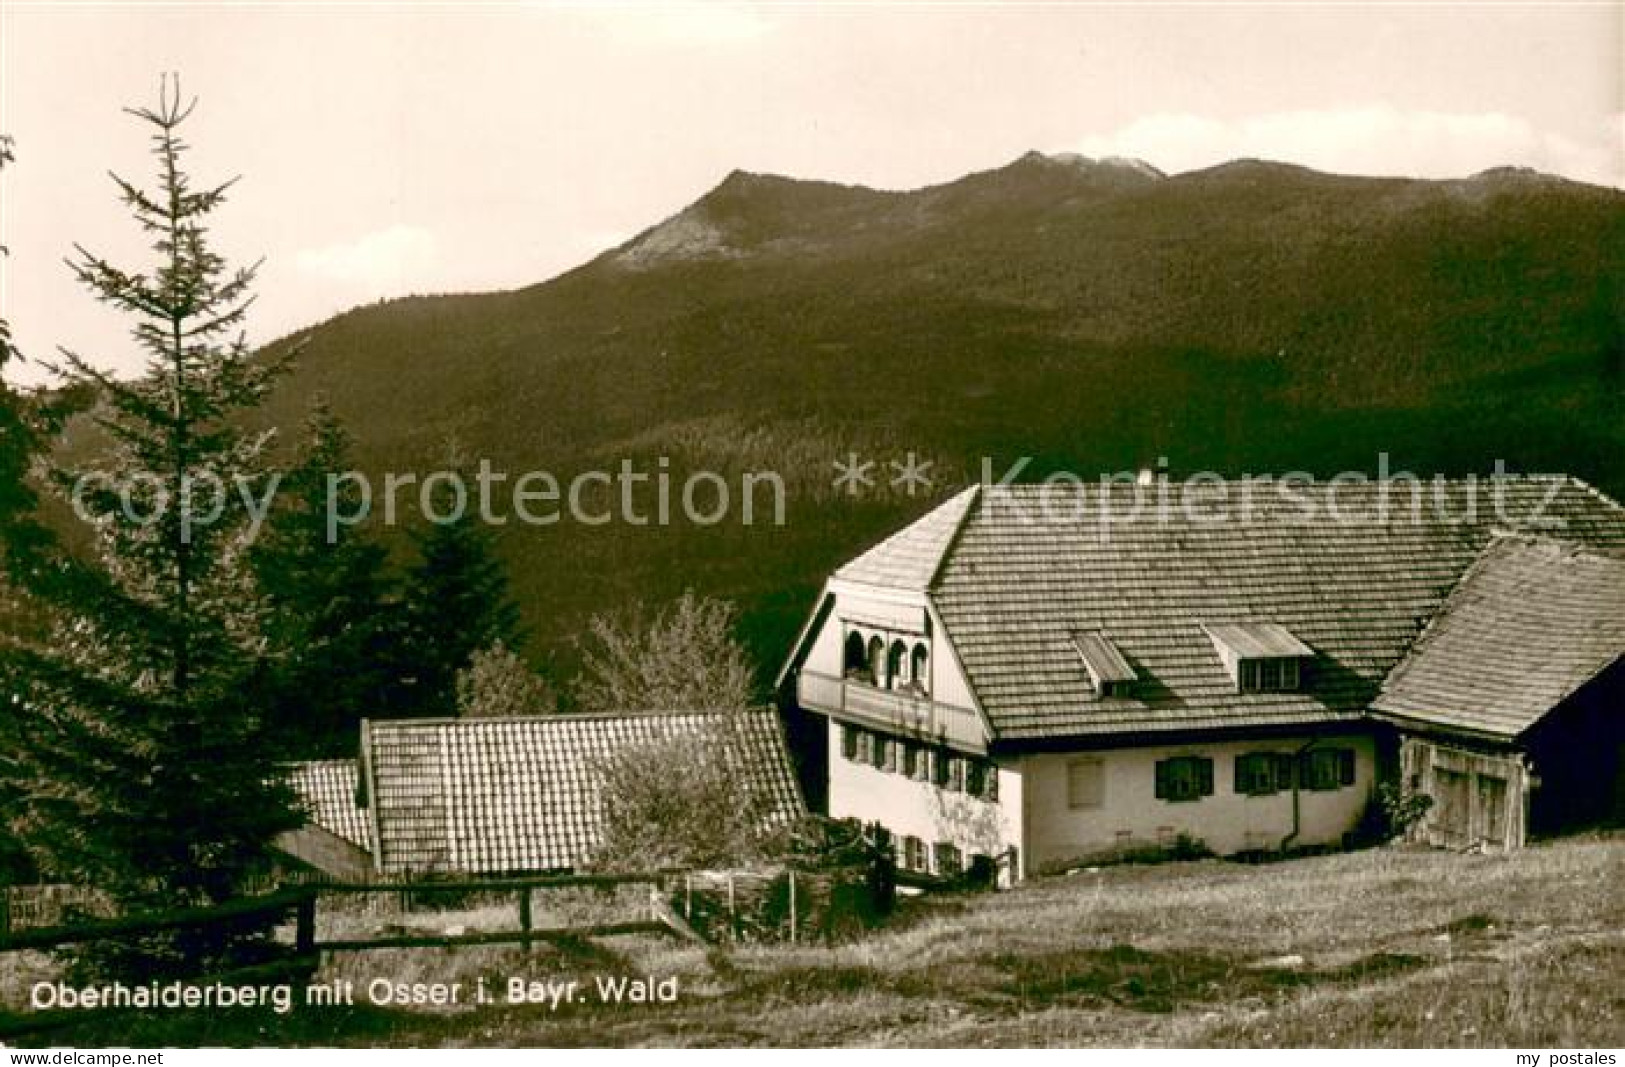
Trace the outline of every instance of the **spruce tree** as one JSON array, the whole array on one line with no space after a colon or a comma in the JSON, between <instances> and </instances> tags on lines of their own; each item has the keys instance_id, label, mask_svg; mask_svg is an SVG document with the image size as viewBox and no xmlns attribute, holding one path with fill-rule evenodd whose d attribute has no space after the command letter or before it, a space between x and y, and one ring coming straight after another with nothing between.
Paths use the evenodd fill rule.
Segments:
<instances>
[{"instance_id":1,"label":"spruce tree","mask_svg":"<svg viewBox=\"0 0 1625 1067\"><path fill-rule=\"evenodd\" d=\"M279 751L292 758L354 755L360 719L393 716L400 691L400 632L386 568L387 552L358 526L330 522L329 511L335 506L347 515L357 511L356 488L348 478L350 439L325 402L318 401L307 423L306 436L278 491L276 511L253 549L253 567L268 610L269 668L262 700L268 729Z\"/></svg>"},{"instance_id":2,"label":"spruce tree","mask_svg":"<svg viewBox=\"0 0 1625 1067\"><path fill-rule=\"evenodd\" d=\"M507 574L488 533L474 516L465 514L449 522L432 522L413 536L419 557L407 576L404 607L406 633L405 652L411 669L402 711L417 716L449 716L457 714L457 677L469 667L476 653L500 642L511 647L520 643L520 613L510 593Z\"/></svg>"},{"instance_id":3,"label":"spruce tree","mask_svg":"<svg viewBox=\"0 0 1625 1067\"><path fill-rule=\"evenodd\" d=\"M4 374L20 359L12 344L9 321L0 317L0 809L8 810L24 802L17 775L10 772L23 682L9 657L31 625L17 579L33 566L46 537L34 517L36 498L27 476L38 451L36 408L31 399L9 385ZM33 874L26 851L4 825L0 825L0 886ZM13 161L12 139L0 134L0 170ZM0 262L7 250L0 245Z\"/></svg>"},{"instance_id":4,"label":"spruce tree","mask_svg":"<svg viewBox=\"0 0 1625 1067\"><path fill-rule=\"evenodd\" d=\"M15 593L6 595L5 581L36 562L36 554L50 539L35 517L36 495L28 477L40 448L41 406L5 381L6 370L22 358L13 345L11 327L7 320L0 316L0 555L0 606L15 603ZM0 134L0 171L14 162L13 142L9 136ZM0 262L8 255L8 250L0 244Z\"/></svg>"},{"instance_id":5,"label":"spruce tree","mask_svg":"<svg viewBox=\"0 0 1625 1067\"><path fill-rule=\"evenodd\" d=\"M114 176L123 201L155 251L151 268L126 270L80 247L70 266L94 295L133 319L132 334L148 360L143 375L120 381L70 352L59 369L69 385L92 389L98 399L96 420L110 447L94 469L56 467L50 482L91 517L95 550L77 559L62 556L27 575L27 592L49 611L51 634L11 658L25 679L17 749L7 772L26 803L4 813L46 876L102 890L121 911L164 909L219 902L240 894L265 865L274 834L299 824L290 793L267 754L253 692L261 671L263 610L245 559L248 524L243 491L265 496L264 437L243 434L235 419L261 402L279 367L251 354L241 333L255 271L231 269L208 245L206 226L230 185L195 190L182 168L180 128L193 108L167 80L156 107L129 111L150 129L159 178L152 192ZM195 930L149 940L130 955L100 962L121 974L189 973L262 954L263 941Z\"/></svg>"}]
</instances>

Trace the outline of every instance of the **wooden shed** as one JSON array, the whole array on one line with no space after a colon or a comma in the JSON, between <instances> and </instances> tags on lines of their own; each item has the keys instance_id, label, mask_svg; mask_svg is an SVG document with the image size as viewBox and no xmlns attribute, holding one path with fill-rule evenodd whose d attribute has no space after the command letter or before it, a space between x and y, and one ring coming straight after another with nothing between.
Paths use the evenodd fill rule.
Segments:
<instances>
[{"instance_id":1,"label":"wooden shed","mask_svg":"<svg viewBox=\"0 0 1625 1067\"><path fill-rule=\"evenodd\" d=\"M1416 831L1420 839L1445 847L1519 848L1529 835L1625 821L1625 560L1577 545L1539 537L1503 536L1493 541L1463 577L1373 704L1373 713L1401 731L1400 766L1405 787L1432 797L1433 807Z\"/></svg>"}]
</instances>

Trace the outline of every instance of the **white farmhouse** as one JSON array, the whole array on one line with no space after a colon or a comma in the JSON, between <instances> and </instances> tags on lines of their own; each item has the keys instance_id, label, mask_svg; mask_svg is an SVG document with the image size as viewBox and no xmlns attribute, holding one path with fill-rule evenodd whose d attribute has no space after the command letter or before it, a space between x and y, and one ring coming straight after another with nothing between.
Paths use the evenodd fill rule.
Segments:
<instances>
[{"instance_id":1,"label":"white farmhouse","mask_svg":"<svg viewBox=\"0 0 1625 1067\"><path fill-rule=\"evenodd\" d=\"M828 814L878 822L892 831L903 866L949 874L985 856L1010 880L1138 850L1200 845L1221 854L1339 845L1359 826L1379 781L1424 791L1443 781L1453 790L1419 832L1443 843L1517 847L1546 795L1562 808L1547 822L1602 821L1625 814L1625 664L1625 508L1571 478L1536 476L1478 480L1305 485L1253 480L1198 485L994 486L968 488L830 576L780 678L781 692L803 712L827 720ZM1486 584L1486 572L1506 575L1523 610L1516 622L1524 662L1563 649L1560 671L1534 662L1541 684L1527 686L1465 582ZM1472 685L1474 651L1460 635L1477 635L1476 656L1500 664L1513 713L1497 713L1500 690ZM1417 642L1449 608L1469 612L1467 622ZM1587 751L1585 779L1567 775L1577 746Z\"/></svg>"}]
</instances>

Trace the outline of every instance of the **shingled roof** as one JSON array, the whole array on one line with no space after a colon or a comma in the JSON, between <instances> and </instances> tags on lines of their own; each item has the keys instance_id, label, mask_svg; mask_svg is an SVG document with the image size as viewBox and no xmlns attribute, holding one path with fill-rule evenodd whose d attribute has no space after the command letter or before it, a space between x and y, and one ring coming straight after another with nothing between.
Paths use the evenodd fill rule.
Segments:
<instances>
[{"instance_id":1,"label":"shingled roof","mask_svg":"<svg viewBox=\"0 0 1625 1067\"><path fill-rule=\"evenodd\" d=\"M1307 484L1260 480L1202 484L987 486L977 498L962 493L836 574L928 593L999 743L1080 736L1324 723L1359 717L1465 571L1499 530L1526 528L1613 552L1625 551L1625 510L1584 483L1561 476L1425 482L1418 506L1407 483ZM1301 692L1239 694L1207 635L1215 625L1275 623L1313 651ZM1099 699L1080 661L1073 636L1082 630L1108 639L1137 673L1129 698Z\"/></svg>"},{"instance_id":2,"label":"shingled roof","mask_svg":"<svg viewBox=\"0 0 1625 1067\"><path fill-rule=\"evenodd\" d=\"M574 869L588 862L599 841L601 813L597 769L603 759L628 747L699 734L719 724L719 713L657 713L618 715L556 715L522 718L385 720L365 723L363 743L378 842L377 863L383 872L490 874ZM764 709L739 714L729 754L769 802L771 821L790 820L804 810L776 712Z\"/></svg>"},{"instance_id":3,"label":"shingled roof","mask_svg":"<svg viewBox=\"0 0 1625 1067\"><path fill-rule=\"evenodd\" d=\"M1511 740L1625 654L1625 562L1547 539L1504 537L1495 540L1468 571L1405 660L1391 674L1373 705L1375 711Z\"/></svg>"},{"instance_id":4,"label":"shingled roof","mask_svg":"<svg viewBox=\"0 0 1625 1067\"><path fill-rule=\"evenodd\" d=\"M916 521L838 569L834 576L837 580L895 588L923 588L930 582L977 495L980 487L973 485L952 497Z\"/></svg>"},{"instance_id":5,"label":"shingled roof","mask_svg":"<svg viewBox=\"0 0 1625 1067\"><path fill-rule=\"evenodd\" d=\"M288 779L311 823L365 850L370 850L371 834L369 815L358 804L358 763L354 758L297 762L288 767Z\"/></svg>"}]
</instances>

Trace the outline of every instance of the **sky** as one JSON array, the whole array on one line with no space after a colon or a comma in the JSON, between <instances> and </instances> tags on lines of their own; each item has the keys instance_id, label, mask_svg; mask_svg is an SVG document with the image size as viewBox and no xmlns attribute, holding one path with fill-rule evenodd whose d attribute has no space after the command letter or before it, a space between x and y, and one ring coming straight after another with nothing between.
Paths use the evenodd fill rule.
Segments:
<instances>
[{"instance_id":1,"label":"sky","mask_svg":"<svg viewBox=\"0 0 1625 1067\"><path fill-rule=\"evenodd\" d=\"M30 363L8 376L27 383L48 380L38 362L64 346L119 374L140 368L125 321L78 286L64 262L76 242L133 267L149 262L107 174L151 180L145 130L121 109L155 101L161 72L176 71L199 106L185 128L196 183L241 178L214 222L216 247L239 264L263 259L248 340L264 344L357 305L401 295L514 288L551 278L682 209L735 169L907 189L1002 165L1029 150L1139 157L1172 174L1240 157L1272 158L1343 173L1459 178L1496 165L1526 166L1583 181L1625 188L1625 4L801 4L34 4L0 0L0 131L14 137L17 162L0 174L0 307Z\"/></svg>"}]
</instances>

